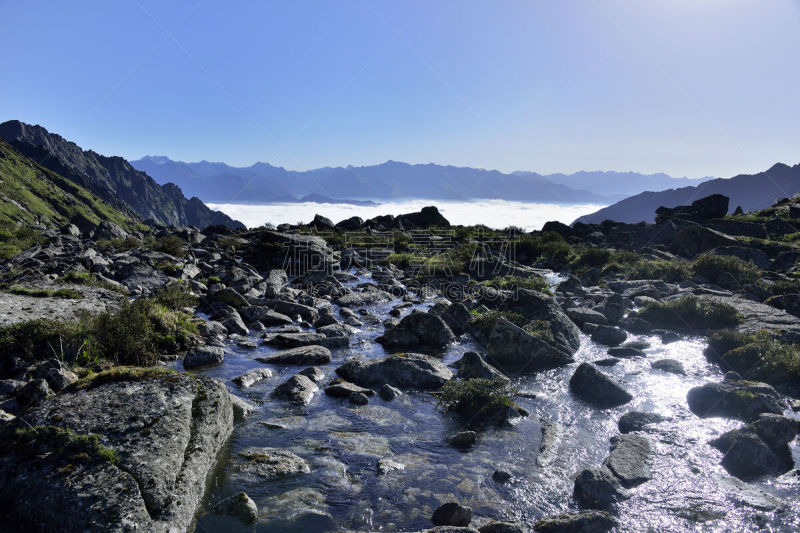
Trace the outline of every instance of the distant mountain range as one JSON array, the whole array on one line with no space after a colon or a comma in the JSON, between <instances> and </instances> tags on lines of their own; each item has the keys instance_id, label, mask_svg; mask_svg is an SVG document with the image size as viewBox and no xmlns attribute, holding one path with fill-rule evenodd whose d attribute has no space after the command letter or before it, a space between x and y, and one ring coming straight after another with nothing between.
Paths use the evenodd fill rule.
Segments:
<instances>
[{"instance_id":1,"label":"distant mountain range","mask_svg":"<svg viewBox=\"0 0 800 533\"><path fill-rule=\"evenodd\" d=\"M145 173L136 169L121 157L107 157L90 150L86 150L56 134L49 132L43 127L12 120L0 124L0 139L20 154L61 178L65 178L58 187L69 191L71 183L90 193L127 217L173 226L190 225L202 228L212 224L219 224L235 227L245 227L221 212L211 210L197 197L187 199L178 186L168 183L161 186Z\"/></svg>"},{"instance_id":2,"label":"distant mountain range","mask_svg":"<svg viewBox=\"0 0 800 533\"><path fill-rule=\"evenodd\" d=\"M270 203L304 201L343 203L362 203L352 199L391 200L418 198L438 200L498 199L531 202L566 203L610 203L640 191L701 182L684 178L672 178L664 174L645 175L636 173L600 172L581 172L570 175L559 174L543 175L531 172L504 173L494 170L427 164L410 164L392 161L370 166L327 167L305 171L293 171L260 162L248 167L235 167L222 163L208 162L186 163L172 160L164 156L148 156L130 163L135 167L147 173L161 183L174 182L183 190L208 202L223 203Z\"/></svg>"},{"instance_id":3,"label":"distant mountain range","mask_svg":"<svg viewBox=\"0 0 800 533\"><path fill-rule=\"evenodd\" d=\"M778 199L800 193L800 164L792 166L778 163L766 171L751 175L742 174L729 179L713 179L694 186L665 190L658 192L645 192L632 196L593 213L578 218L575 222L590 223L599 223L605 220L634 223L642 221L653 222L655 218L655 211L659 206L674 207L680 205L690 205L693 201L715 193L723 194L730 198L730 209L733 210L740 205L745 212L764 209L772 205Z\"/></svg>"}]
</instances>

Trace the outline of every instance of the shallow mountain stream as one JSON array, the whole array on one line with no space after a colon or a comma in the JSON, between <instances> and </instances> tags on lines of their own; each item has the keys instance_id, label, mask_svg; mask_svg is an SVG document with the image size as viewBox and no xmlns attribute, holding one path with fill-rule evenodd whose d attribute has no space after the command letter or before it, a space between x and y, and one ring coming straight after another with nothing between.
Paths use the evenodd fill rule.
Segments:
<instances>
[{"instance_id":1,"label":"shallow mountain stream","mask_svg":"<svg viewBox=\"0 0 800 533\"><path fill-rule=\"evenodd\" d=\"M614 366L600 369L617 379L635 398L629 404L613 409L596 409L570 395L568 382L578 363L518 379L515 386L524 393L516 402L531 413L511 427L491 429L480 434L476 445L464 451L448 445L447 439L463 428L463 423L437 406L436 398L426 393L407 393L390 402L373 395L367 405L358 406L318 391L309 405L301 407L270 397L271 390L304 367L273 365L274 376L244 390L230 380L248 370L266 366L253 359L278 350L261 344L255 351L229 346L223 365L202 371L227 383L231 392L255 404L258 410L237 426L216 474L196 531L377 531L411 531L431 527L430 515L442 503L453 500L473 508L475 527L491 519L517 520L530 530L539 518L578 508L572 497L574 475L584 468L598 468L609 453L609 439L618 433L617 422L622 414L634 410L659 413L669 419L647 428L653 451L650 463L652 479L631 490L632 497L619 505L619 531L797 531L800 526L800 478L792 474L745 483L729 476L719 464L722 454L707 444L708 440L742 423L719 418L701 419L689 412L685 396L691 387L721 378L721 371L703 358L703 338L686 338L666 345L656 336L628 336L651 343L645 358L623 359ZM267 482L240 476L235 467L239 450L252 446L288 449L308 462L311 472ZM334 360L323 367L329 381L346 358L359 353L373 358L388 354L374 339L383 333L382 322L397 301L365 307L377 319L365 321L347 348L332 350ZM216 503L244 490L259 506L260 520L254 527L212 512ZM582 344L574 359L578 362L607 358L606 349L582 335ZM441 357L446 365L458 360L466 350L482 351L466 334ZM651 368L651 362L664 357L681 361L687 375L675 375ZM376 462L387 458L405 467L379 475ZM497 468L513 474L507 483L494 482L491 476ZM800 450L795 439L791 450L796 469L800 461ZM351 285L372 281L367 273ZM414 307L429 308L433 300Z\"/></svg>"}]
</instances>

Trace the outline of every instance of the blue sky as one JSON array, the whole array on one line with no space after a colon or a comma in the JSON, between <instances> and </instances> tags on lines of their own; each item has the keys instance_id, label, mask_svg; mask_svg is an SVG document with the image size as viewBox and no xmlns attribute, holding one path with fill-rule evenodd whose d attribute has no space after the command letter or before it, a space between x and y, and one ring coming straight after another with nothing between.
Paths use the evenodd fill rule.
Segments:
<instances>
[{"instance_id":1,"label":"blue sky","mask_svg":"<svg viewBox=\"0 0 800 533\"><path fill-rule=\"evenodd\" d=\"M777 162L800 162L800 0L716 0L541 2L536 1L406 0L369 0L258 2L164 2L136 1L27 2L0 0L0 44L5 52L0 77L0 121L13 118L41 125L100 153L133 159L158 153L184 161L213 160L244 166L260 160L294 169L398 160L545 172L605 169L668 173L678 176L731 175L762 170Z\"/></svg>"}]
</instances>

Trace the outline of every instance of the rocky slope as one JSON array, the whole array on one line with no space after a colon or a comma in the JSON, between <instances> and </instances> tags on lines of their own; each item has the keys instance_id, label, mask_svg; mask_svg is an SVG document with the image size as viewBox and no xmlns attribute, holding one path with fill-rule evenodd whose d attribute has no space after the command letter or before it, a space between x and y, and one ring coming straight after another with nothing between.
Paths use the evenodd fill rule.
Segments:
<instances>
[{"instance_id":1,"label":"rocky slope","mask_svg":"<svg viewBox=\"0 0 800 533\"><path fill-rule=\"evenodd\" d=\"M670 208L680 205L687 205L698 199L714 194L721 194L730 198L730 206L732 210L740 205L745 212L764 209L772 205L777 199L800 193L800 165L789 166L779 163L765 171L752 175L740 175L727 179L716 179L704 182L696 186L669 189L658 192L643 192L625 199L591 214L580 217L575 221L582 223L599 223L605 220L632 223L654 221L657 207L665 206Z\"/></svg>"},{"instance_id":2,"label":"rocky slope","mask_svg":"<svg viewBox=\"0 0 800 533\"><path fill-rule=\"evenodd\" d=\"M51 133L39 125L31 125L15 120L0 124L0 138L28 158L90 191L117 209L130 216L164 225L190 225L201 227L216 224L244 228L241 224L220 212L210 210L197 198L186 199L179 188L173 184L159 185L146 174L134 168L122 157L106 157L91 151L86 151L56 134Z\"/></svg>"}]
</instances>

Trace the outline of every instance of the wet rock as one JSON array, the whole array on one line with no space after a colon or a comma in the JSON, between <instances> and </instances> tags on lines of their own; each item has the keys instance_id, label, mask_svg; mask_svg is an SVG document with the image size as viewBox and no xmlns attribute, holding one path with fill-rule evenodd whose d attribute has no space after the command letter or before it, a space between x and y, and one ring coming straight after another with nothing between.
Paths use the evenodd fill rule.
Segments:
<instances>
[{"instance_id":1,"label":"wet rock","mask_svg":"<svg viewBox=\"0 0 800 533\"><path fill-rule=\"evenodd\" d=\"M8 423L12 421L16 418L15 416L1 409L0 410L0 424L3 424Z\"/></svg>"},{"instance_id":2,"label":"wet rock","mask_svg":"<svg viewBox=\"0 0 800 533\"><path fill-rule=\"evenodd\" d=\"M198 326L198 330L200 334L204 337L224 337L228 334L228 330L220 322L212 320L201 322Z\"/></svg>"},{"instance_id":3,"label":"wet rock","mask_svg":"<svg viewBox=\"0 0 800 533\"><path fill-rule=\"evenodd\" d=\"M191 349L185 356L183 362L183 367L187 370L208 366L218 365L223 362L225 353L222 348L210 346L199 346Z\"/></svg>"},{"instance_id":4,"label":"wet rock","mask_svg":"<svg viewBox=\"0 0 800 533\"><path fill-rule=\"evenodd\" d=\"M232 311L219 321L225 327L229 334L246 335L250 332L249 331L238 313L234 311Z\"/></svg>"},{"instance_id":5,"label":"wet rock","mask_svg":"<svg viewBox=\"0 0 800 533\"><path fill-rule=\"evenodd\" d=\"M682 364L678 361L673 359L661 359L654 361L651 365L652 368L666 372L679 375L686 375L685 371Z\"/></svg>"},{"instance_id":6,"label":"wet rock","mask_svg":"<svg viewBox=\"0 0 800 533\"><path fill-rule=\"evenodd\" d=\"M394 348L414 348L427 347L435 349L441 349L456 341L455 335L440 317L430 313L416 312L405 317L394 327L389 329L384 333L381 342L384 346Z\"/></svg>"},{"instance_id":7,"label":"wet rock","mask_svg":"<svg viewBox=\"0 0 800 533\"><path fill-rule=\"evenodd\" d=\"M248 371L241 375L232 379L232 381L236 383L243 388L247 388L262 380L270 378L273 372L269 369L254 369L249 371Z\"/></svg>"},{"instance_id":8,"label":"wet rock","mask_svg":"<svg viewBox=\"0 0 800 533\"><path fill-rule=\"evenodd\" d=\"M624 434L639 431L644 431L649 424L656 424L664 421L668 419L655 413L648 413L636 411L631 411L621 416L618 422L618 428L620 432Z\"/></svg>"},{"instance_id":9,"label":"wet rock","mask_svg":"<svg viewBox=\"0 0 800 533\"><path fill-rule=\"evenodd\" d=\"M350 343L350 337L352 330L350 326L336 323L317 328L317 333L321 333L326 337L322 344L330 348L341 347L347 347Z\"/></svg>"},{"instance_id":10,"label":"wet rock","mask_svg":"<svg viewBox=\"0 0 800 533\"><path fill-rule=\"evenodd\" d=\"M174 372L137 369L124 372L113 370L98 375L45 401L25 416L30 426L57 426L81 435L97 434L101 445L113 451L117 462L90 457L85 461L74 457L68 470L58 458L58 448L34 458L14 455L5 456L0 467L0 501L4 502L4 514L19 528L27 530L78 531L129 531L132 523L141 531L182 531L189 528L205 490L207 477L216 463L217 456L233 428L233 414L228 392L221 381ZM42 451L52 444L41 440Z\"/></svg>"},{"instance_id":11,"label":"wet rock","mask_svg":"<svg viewBox=\"0 0 800 533\"><path fill-rule=\"evenodd\" d=\"M230 397L234 415L234 420L239 423L249 417L256 408L254 405L240 397L231 394Z\"/></svg>"},{"instance_id":12,"label":"wet rock","mask_svg":"<svg viewBox=\"0 0 800 533\"><path fill-rule=\"evenodd\" d=\"M315 345L321 345L326 341L327 337L321 333L305 332L280 332L278 333L268 334L263 337L264 344L281 348L294 348Z\"/></svg>"},{"instance_id":13,"label":"wet rock","mask_svg":"<svg viewBox=\"0 0 800 533\"><path fill-rule=\"evenodd\" d=\"M313 345L303 346L280 351L270 356L256 358L256 360L263 363L272 364L305 365L312 365L325 364L331 361L331 353L329 349L323 346Z\"/></svg>"},{"instance_id":14,"label":"wet rock","mask_svg":"<svg viewBox=\"0 0 800 533\"><path fill-rule=\"evenodd\" d=\"M473 431L462 431L450 437L448 441L451 446L458 447L467 447L471 446L476 442L477 438L477 433Z\"/></svg>"},{"instance_id":15,"label":"wet rock","mask_svg":"<svg viewBox=\"0 0 800 533\"><path fill-rule=\"evenodd\" d=\"M572 355L525 331L500 316L495 323L486 348L486 358L489 363L505 374L531 373L540 370L564 366L574 361Z\"/></svg>"},{"instance_id":16,"label":"wet rock","mask_svg":"<svg viewBox=\"0 0 800 533\"><path fill-rule=\"evenodd\" d=\"M348 397L349 402L355 405L366 405L369 403L369 399L367 395L363 393L354 391Z\"/></svg>"},{"instance_id":17,"label":"wet rock","mask_svg":"<svg viewBox=\"0 0 800 533\"><path fill-rule=\"evenodd\" d=\"M651 333L654 327L651 323L641 318L628 316L621 319L618 326L630 332L636 334L647 334Z\"/></svg>"},{"instance_id":18,"label":"wet rock","mask_svg":"<svg viewBox=\"0 0 800 533\"><path fill-rule=\"evenodd\" d=\"M785 403L779 393L769 385L757 382L732 380L715 383L710 383L697 387L692 388L687 395L687 401L690 409L693 413L702 418L711 417L718 417L735 418L746 422L753 420L760 414L765 413L782 414L785 407Z\"/></svg>"},{"instance_id":19,"label":"wet rock","mask_svg":"<svg viewBox=\"0 0 800 533\"><path fill-rule=\"evenodd\" d=\"M452 331L455 335L460 335L466 332L468 322L472 319L472 315L465 305L459 302L450 305L440 316Z\"/></svg>"},{"instance_id":20,"label":"wet rock","mask_svg":"<svg viewBox=\"0 0 800 533\"><path fill-rule=\"evenodd\" d=\"M238 518L245 524L255 524L258 520L258 508L254 501L244 492L240 493L217 504L216 509L218 513Z\"/></svg>"},{"instance_id":21,"label":"wet rock","mask_svg":"<svg viewBox=\"0 0 800 533\"><path fill-rule=\"evenodd\" d=\"M350 358L343 365L336 369L337 374L346 380L365 387L387 384L405 389L422 390L438 389L447 381L453 377L453 373L441 361L426 355L414 353L400 353L383 357L366 360L361 358Z\"/></svg>"},{"instance_id":22,"label":"wet rock","mask_svg":"<svg viewBox=\"0 0 800 533\"><path fill-rule=\"evenodd\" d=\"M313 397L314 393L319 390L318 386L307 377L303 375L298 374L293 376L273 390L273 395L280 398L284 398L297 405L305 405L309 403Z\"/></svg>"},{"instance_id":23,"label":"wet rock","mask_svg":"<svg viewBox=\"0 0 800 533\"><path fill-rule=\"evenodd\" d=\"M614 366L620 362L620 359L613 357L609 357L611 358L606 358L594 361L593 360L593 364L597 366L608 367Z\"/></svg>"},{"instance_id":24,"label":"wet rock","mask_svg":"<svg viewBox=\"0 0 800 533\"><path fill-rule=\"evenodd\" d=\"M625 434L612 437L610 453L604 464L620 481L624 488L631 488L649 480L651 476L647 463L651 454L651 448L648 438L639 435Z\"/></svg>"},{"instance_id":25,"label":"wet rock","mask_svg":"<svg viewBox=\"0 0 800 533\"><path fill-rule=\"evenodd\" d=\"M477 352L466 352L456 364L458 368L458 376L462 379L480 378L485 379L500 379L508 381L508 378L499 371L484 361L482 357Z\"/></svg>"},{"instance_id":26,"label":"wet rock","mask_svg":"<svg viewBox=\"0 0 800 533\"><path fill-rule=\"evenodd\" d=\"M242 310L241 315L249 322L259 322L268 327L274 326L289 325L293 323L292 319L289 316L276 312L265 306L251 306Z\"/></svg>"},{"instance_id":27,"label":"wet rock","mask_svg":"<svg viewBox=\"0 0 800 533\"><path fill-rule=\"evenodd\" d=\"M249 303L245 297L235 290L231 288L225 288L213 293L212 297L214 301L219 301L238 309L248 307Z\"/></svg>"},{"instance_id":28,"label":"wet rock","mask_svg":"<svg viewBox=\"0 0 800 533\"><path fill-rule=\"evenodd\" d=\"M777 473L779 465L779 459L773 450L760 438L754 434L743 432L734 437L727 450L721 464L730 474L743 479L764 475L771 475Z\"/></svg>"},{"instance_id":29,"label":"wet rock","mask_svg":"<svg viewBox=\"0 0 800 533\"><path fill-rule=\"evenodd\" d=\"M574 394L583 400L597 407L613 407L625 404L633 399L632 395L613 380L588 363L581 363L578 367L570 380L570 388Z\"/></svg>"},{"instance_id":30,"label":"wet rock","mask_svg":"<svg viewBox=\"0 0 800 533\"><path fill-rule=\"evenodd\" d=\"M594 510L587 510L578 512L570 512L552 517L542 519L536 522L535 527L535 531L542 533L601 533L609 531L617 525L617 523L613 516L607 512Z\"/></svg>"},{"instance_id":31,"label":"wet rock","mask_svg":"<svg viewBox=\"0 0 800 533\"><path fill-rule=\"evenodd\" d=\"M577 326L567 316L553 297L529 289L520 289L514 293L514 297L503 302L501 309L519 313L529 320L538 320L547 322L557 347L561 350L571 355L581 347L580 332Z\"/></svg>"},{"instance_id":32,"label":"wet rock","mask_svg":"<svg viewBox=\"0 0 800 533\"><path fill-rule=\"evenodd\" d=\"M739 241L730 236L703 226L688 226L678 231L672 238L671 245L673 250L680 255L691 258L703 252L719 247L731 247L740 245Z\"/></svg>"},{"instance_id":33,"label":"wet rock","mask_svg":"<svg viewBox=\"0 0 800 533\"><path fill-rule=\"evenodd\" d=\"M627 499L629 495L614 475L605 466L597 469L585 469L576 478L574 484L574 496L580 505L589 508L604 510L611 509L615 503Z\"/></svg>"},{"instance_id":34,"label":"wet rock","mask_svg":"<svg viewBox=\"0 0 800 533\"><path fill-rule=\"evenodd\" d=\"M237 471L248 477L252 476L264 481L278 479L288 476L311 472L307 462L292 452L278 448L260 447L251 447L238 452L239 460L236 466Z\"/></svg>"},{"instance_id":35,"label":"wet rock","mask_svg":"<svg viewBox=\"0 0 800 533\"><path fill-rule=\"evenodd\" d=\"M374 390L366 388L341 380L336 383L334 383L325 388L324 391L329 396L341 398L347 398L354 393L359 393L367 395L374 395Z\"/></svg>"},{"instance_id":36,"label":"wet rock","mask_svg":"<svg viewBox=\"0 0 800 533\"><path fill-rule=\"evenodd\" d=\"M501 483L505 483L511 479L511 475L509 472L501 470L495 470L491 478L496 482Z\"/></svg>"},{"instance_id":37,"label":"wet rock","mask_svg":"<svg viewBox=\"0 0 800 533\"><path fill-rule=\"evenodd\" d=\"M495 521L493 520L478 528L479 533L524 533L522 526L518 522Z\"/></svg>"},{"instance_id":38,"label":"wet rock","mask_svg":"<svg viewBox=\"0 0 800 533\"><path fill-rule=\"evenodd\" d=\"M273 308L276 312L290 317L300 315L303 320L313 323L317 321L319 317L319 312L314 308L299 303L280 300L274 302Z\"/></svg>"},{"instance_id":39,"label":"wet rock","mask_svg":"<svg viewBox=\"0 0 800 533\"><path fill-rule=\"evenodd\" d=\"M582 308L568 308L565 312L570 319L581 328L586 322L600 325L608 323L606 317L598 311L588 308L580 307Z\"/></svg>"},{"instance_id":40,"label":"wet rock","mask_svg":"<svg viewBox=\"0 0 800 533\"><path fill-rule=\"evenodd\" d=\"M464 527L468 526L472 518L472 509L461 505L456 502L449 502L442 505L436 509L431 517L433 524L437 526L455 526Z\"/></svg>"},{"instance_id":41,"label":"wet rock","mask_svg":"<svg viewBox=\"0 0 800 533\"><path fill-rule=\"evenodd\" d=\"M49 368L46 372L44 377L48 384L54 392L60 392L68 386L77 381L78 377L75 373L65 368L60 367Z\"/></svg>"},{"instance_id":42,"label":"wet rock","mask_svg":"<svg viewBox=\"0 0 800 533\"><path fill-rule=\"evenodd\" d=\"M749 425L756 434L767 444L772 448L776 449L792 442L797 434L798 430L798 422L794 420L781 415L771 414L761 414L754 422Z\"/></svg>"},{"instance_id":43,"label":"wet rock","mask_svg":"<svg viewBox=\"0 0 800 533\"><path fill-rule=\"evenodd\" d=\"M236 346L242 349L249 350L254 350L259 346L255 343L250 341L246 341L245 340L241 341L237 341Z\"/></svg>"},{"instance_id":44,"label":"wet rock","mask_svg":"<svg viewBox=\"0 0 800 533\"><path fill-rule=\"evenodd\" d=\"M391 401L401 395L402 391L385 383L379 390L378 393L381 398L386 401Z\"/></svg>"},{"instance_id":45,"label":"wet rock","mask_svg":"<svg viewBox=\"0 0 800 533\"><path fill-rule=\"evenodd\" d=\"M591 339L598 343L606 345L615 346L624 342L627 338L625 331L617 327L605 325L600 325L592 334Z\"/></svg>"},{"instance_id":46,"label":"wet rock","mask_svg":"<svg viewBox=\"0 0 800 533\"><path fill-rule=\"evenodd\" d=\"M617 346L608 349L608 355L615 357L621 358L625 358L644 357L645 353L641 349L631 346Z\"/></svg>"},{"instance_id":47,"label":"wet rock","mask_svg":"<svg viewBox=\"0 0 800 533\"><path fill-rule=\"evenodd\" d=\"M298 374L308 377L311 381L318 385L324 380L326 373L320 368L315 366L311 366L300 371Z\"/></svg>"},{"instance_id":48,"label":"wet rock","mask_svg":"<svg viewBox=\"0 0 800 533\"><path fill-rule=\"evenodd\" d=\"M389 474L393 472L401 471L405 469L405 465L401 463L388 459L380 459L377 464L377 470L379 475L385 475Z\"/></svg>"}]
</instances>

